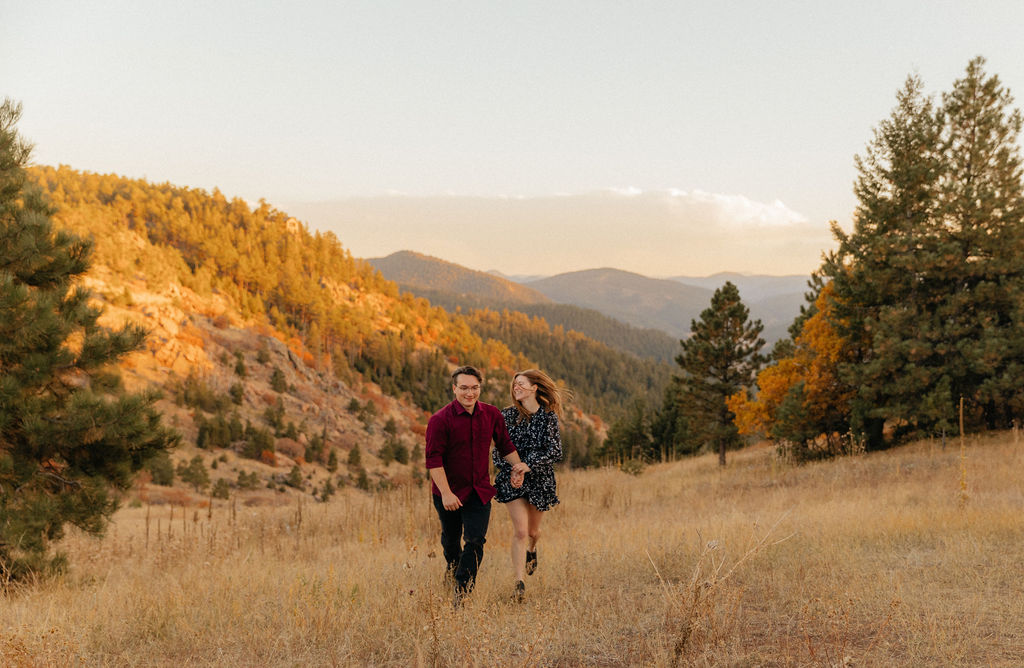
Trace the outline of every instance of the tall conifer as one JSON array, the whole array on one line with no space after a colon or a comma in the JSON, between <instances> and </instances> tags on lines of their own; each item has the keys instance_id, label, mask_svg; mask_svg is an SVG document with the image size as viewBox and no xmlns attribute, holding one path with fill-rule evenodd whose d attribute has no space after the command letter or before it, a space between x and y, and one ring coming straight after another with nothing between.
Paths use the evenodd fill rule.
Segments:
<instances>
[{"instance_id":1,"label":"tall conifer","mask_svg":"<svg viewBox=\"0 0 1024 668\"><path fill-rule=\"evenodd\" d=\"M868 449L884 447L883 424L893 425L897 438L904 432L931 432L955 428L959 397L966 398L974 425L1003 426L1024 407L1020 388L1024 373L1024 342L1018 334L1024 322L1022 302L1024 295L1024 196L1018 140L1021 114L1011 109L1012 99L997 77L984 74L982 58L976 58L937 107L923 95L920 81L912 76L897 96L897 108L878 128L863 158L857 157L858 177L855 188L859 203L850 236L832 226L840 248L824 269L835 284L834 325L852 347L851 361L840 367L845 380L858 390L851 408L851 427L865 436Z\"/></svg>"},{"instance_id":2,"label":"tall conifer","mask_svg":"<svg viewBox=\"0 0 1024 668\"><path fill-rule=\"evenodd\" d=\"M938 148L940 129L932 101L924 96L921 79L911 75L897 95L897 105L890 117L877 127L864 155L855 158L858 175L854 188L858 201L852 234L847 235L833 222L833 232L839 242L838 252L827 261L824 271L832 279L835 291L834 326L851 347L850 362L840 369L845 380L858 390L852 404L851 427L866 436L868 448L882 447L882 427L887 417L909 418L917 407L903 406L897 398L918 391L924 386L935 389L934 377L942 369L921 364L919 348L901 345L931 307L932 291L925 283L942 254L935 218L942 163Z\"/></svg>"},{"instance_id":3,"label":"tall conifer","mask_svg":"<svg viewBox=\"0 0 1024 668\"><path fill-rule=\"evenodd\" d=\"M118 504L117 491L129 487L135 471L174 443L175 435L163 426L153 407L154 396L125 394L113 365L122 355L141 347L145 332L132 324L112 332L96 323L102 311L89 303L90 293L72 283L88 269L91 243L52 228L50 210L37 188L27 186L24 171L31 150L14 129L22 108L7 99L0 106L0 580L7 582L63 565L63 557L49 555L51 543L61 537L66 523L99 534Z\"/></svg>"},{"instance_id":4,"label":"tall conifer","mask_svg":"<svg viewBox=\"0 0 1024 668\"><path fill-rule=\"evenodd\" d=\"M760 336L763 329L760 320L750 321L748 308L741 301L738 289L731 282L727 282L715 291L709 308L702 312L699 320L692 321L690 338L681 341L682 353L675 359L682 369L680 400L696 437L719 452L719 463L725 466L727 449L739 445L739 434L734 422L734 416L726 404L727 398L753 384L754 377L763 360L759 352L765 342Z\"/></svg>"}]
</instances>

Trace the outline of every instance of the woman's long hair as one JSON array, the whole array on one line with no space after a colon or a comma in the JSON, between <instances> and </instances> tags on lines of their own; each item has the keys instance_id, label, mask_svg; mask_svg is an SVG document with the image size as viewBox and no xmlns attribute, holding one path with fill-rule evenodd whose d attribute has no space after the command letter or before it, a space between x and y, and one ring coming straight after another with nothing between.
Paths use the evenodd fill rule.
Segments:
<instances>
[{"instance_id":1,"label":"woman's long hair","mask_svg":"<svg viewBox=\"0 0 1024 668\"><path fill-rule=\"evenodd\" d=\"M526 377L530 383L537 386L536 398L542 409L552 411L561 416L565 403L573 397L573 393L566 388L561 388L544 372L537 369L528 369L514 373L510 386L513 404L519 413L520 419L529 419L530 414L514 396L513 390L516 379L521 376Z\"/></svg>"}]
</instances>

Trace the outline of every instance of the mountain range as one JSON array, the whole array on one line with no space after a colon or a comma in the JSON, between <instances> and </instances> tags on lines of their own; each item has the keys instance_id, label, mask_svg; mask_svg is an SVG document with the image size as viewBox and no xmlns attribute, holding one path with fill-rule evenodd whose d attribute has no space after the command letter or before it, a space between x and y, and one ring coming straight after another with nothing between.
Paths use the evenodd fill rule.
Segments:
<instances>
[{"instance_id":1,"label":"mountain range","mask_svg":"<svg viewBox=\"0 0 1024 668\"><path fill-rule=\"evenodd\" d=\"M401 251L385 257L367 259L386 279L393 280L406 290L447 308L509 308L544 317L552 324L575 328L593 338L638 354L670 359L678 352L678 340L689 335L691 324L709 304L714 291L728 280L738 287L753 319L760 319L764 327L763 337L769 345L787 336L787 330L804 303L809 275L776 276L721 273L706 277L677 276L669 278L654 278L613 268L601 268L564 273L548 277L523 277L520 283L494 272L475 271L440 259L409 251ZM609 332L624 326L632 333L643 332L650 345L642 351L622 345L622 335L597 333L598 325ZM585 323L579 316L574 323L569 315L591 314ZM576 307L576 313L564 307Z\"/></svg>"}]
</instances>

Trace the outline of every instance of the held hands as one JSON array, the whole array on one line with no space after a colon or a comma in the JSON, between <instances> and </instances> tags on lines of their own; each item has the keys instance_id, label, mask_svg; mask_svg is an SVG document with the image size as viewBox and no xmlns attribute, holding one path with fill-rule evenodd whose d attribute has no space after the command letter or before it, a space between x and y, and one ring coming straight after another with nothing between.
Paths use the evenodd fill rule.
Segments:
<instances>
[{"instance_id":1,"label":"held hands","mask_svg":"<svg viewBox=\"0 0 1024 668\"><path fill-rule=\"evenodd\" d=\"M520 462L512 466L512 469L510 481L513 488L520 488L524 481L525 474L531 471L529 466L524 462Z\"/></svg>"}]
</instances>

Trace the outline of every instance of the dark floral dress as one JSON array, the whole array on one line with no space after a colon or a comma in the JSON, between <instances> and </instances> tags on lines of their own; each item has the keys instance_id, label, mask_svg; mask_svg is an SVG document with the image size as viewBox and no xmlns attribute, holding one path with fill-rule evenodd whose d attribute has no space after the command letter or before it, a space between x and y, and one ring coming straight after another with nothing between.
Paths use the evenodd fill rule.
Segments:
<instances>
[{"instance_id":1,"label":"dark floral dress","mask_svg":"<svg viewBox=\"0 0 1024 668\"><path fill-rule=\"evenodd\" d=\"M521 458L532 470L525 475L523 486L517 489L511 486L511 465L500 457L496 449L492 451L492 459L496 467L495 484L497 491L496 499L503 504L518 498L524 498L539 510L546 511L560 502L556 494L556 483L553 464L562 460L563 456L558 416L554 413L541 408L528 419L522 418L514 405L502 411L510 437Z\"/></svg>"}]
</instances>

